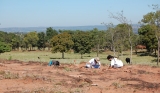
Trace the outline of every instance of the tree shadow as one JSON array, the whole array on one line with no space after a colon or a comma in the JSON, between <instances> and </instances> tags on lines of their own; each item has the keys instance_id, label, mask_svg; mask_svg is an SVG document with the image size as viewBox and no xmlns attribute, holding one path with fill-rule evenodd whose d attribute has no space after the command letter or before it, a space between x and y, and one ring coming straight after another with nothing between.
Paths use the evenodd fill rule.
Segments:
<instances>
[{"instance_id":1,"label":"tree shadow","mask_svg":"<svg viewBox=\"0 0 160 93\"><path fill-rule=\"evenodd\" d=\"M50 59L72 59L70 58L58 58L50 57Z\"/></svg>"}]
</instances>

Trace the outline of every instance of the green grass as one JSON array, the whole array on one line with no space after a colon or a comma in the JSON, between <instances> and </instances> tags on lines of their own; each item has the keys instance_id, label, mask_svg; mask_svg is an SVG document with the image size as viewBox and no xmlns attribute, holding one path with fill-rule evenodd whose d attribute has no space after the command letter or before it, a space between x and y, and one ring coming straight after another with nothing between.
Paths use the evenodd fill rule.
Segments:
<instances>
[{"instance_id":1,"label":"green grass","mask_svg":"<svg viewBox=\"0 0 160 93\"><path fill-rule=\"evenodd\" d=\"M76 54L71 52L72 53L65 53L64 55L64 59L62 59L62 54L60 53L53 53L45 51L29 51L31 52L27 51L23 52L19 51L13 51L11 52L7 52L0 54L0 59L14 60L18 60L26 62L31 61L48 62L52 59L58 60L63 63L74 63L74 61L77 63L83 62L87 62L92 58L96 57L97 55L96 53L86 54L83 55L83 59L81 59L81 55L80 54ZM154 62L152 61L157 59L156 57L148 56L138 56L134 54L132 56L133 64L139 64L152 65L156 65L156 64L155 60ZM108 51L108 52L101 53L100 52L99 57L101 61L101 63L105 64L109 64L110 62L106 59L107 55L113 55L113 52ZM118 57L125 63L123 64L126 64L125 59L126 57L130 57L129 53L131 52L129 51L125 51L124 53L123 51L123 56ZM40 59L37 58L40 57Z\"/></svg>"}]
</instances>

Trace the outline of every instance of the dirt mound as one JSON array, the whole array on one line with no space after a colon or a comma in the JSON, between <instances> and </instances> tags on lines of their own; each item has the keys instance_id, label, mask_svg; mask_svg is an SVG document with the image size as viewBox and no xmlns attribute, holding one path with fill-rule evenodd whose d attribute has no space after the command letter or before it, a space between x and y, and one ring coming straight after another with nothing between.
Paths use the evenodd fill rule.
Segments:
<instances>
[{"instance_id":1,"label":"dirt mound","mask_svg":"<svg viewBox=\"0 0 160 93\"><path fill-rule=\"evenodd\" d=\"M86 63L87 62L82 62L79 64L62 64L59 66L48 66L48 63L34 62L32 61L28 62L24 62L16 60L0 60L0 93L159 93L160 89L160 68L154 66L154 67L143 65L127 65L122 68L118 69L108 69L108 65L104 65L99 69L92 69L86 68L84 67Z\"/></svg>"}]
</instances>

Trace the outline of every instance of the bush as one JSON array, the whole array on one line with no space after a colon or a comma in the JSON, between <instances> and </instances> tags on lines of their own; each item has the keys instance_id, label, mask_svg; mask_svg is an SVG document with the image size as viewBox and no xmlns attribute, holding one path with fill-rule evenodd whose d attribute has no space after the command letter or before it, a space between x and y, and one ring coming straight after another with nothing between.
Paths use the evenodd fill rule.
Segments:
<instances>
[{"instance_id":1,"label":"bush","mask_svg":"<svg viewBox=\"0 0 160 93\"><path fill-rule=\"evenodd\" d=\"M11 51L11 47L9 46L10 45L3 42L0 42L0 53L9 52Z\"/></svg>"}]
</instances>

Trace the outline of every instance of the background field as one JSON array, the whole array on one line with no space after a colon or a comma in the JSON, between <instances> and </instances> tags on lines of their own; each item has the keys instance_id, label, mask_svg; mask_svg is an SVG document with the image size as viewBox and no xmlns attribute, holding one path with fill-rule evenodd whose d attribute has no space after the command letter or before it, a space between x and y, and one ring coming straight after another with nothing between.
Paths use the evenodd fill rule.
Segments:
<instances>
[{"instance_id":1,"label":"background field","mask_svg":"<svg viewBox=\"0 0 160 93\"><path fill-rule=\"evenodd\" d=\"M62 54L60 53L53 53L46 51L29 51L31 52L27 51L23 52L19 51L11 51L13 52L8 52L0 54L0 59L14 60L18 60L26 62L31 61L45 62L49 62L51 59L58 60L63 63L72 63L76 62L77 63L90 61L88 60L97 56L97 54L95 53L85 54L83 55L83 59L79 58L82 56L80 54L72 53L73 52L67 53L66 52L64 56L65 58L66 59L62 59ZM138 64L151 65L155 65L157 64L156 61L157 58L152 56L140 56L143 55L143 52L137 54L133 53L132 59L133 64ZM107 55L113 55L113 52L109 51L105 51L107 52L100 53L99 56L99 57L101 61L101 63L108 64L109 64L109 61L106 59ZM125 51L122 56L119 56L119 57L124 63L125 64L126 64L125 59L126 57L130 57L130 51ZM40 59L37 58L40 57Z\"/></svg>"}]
</instances>

